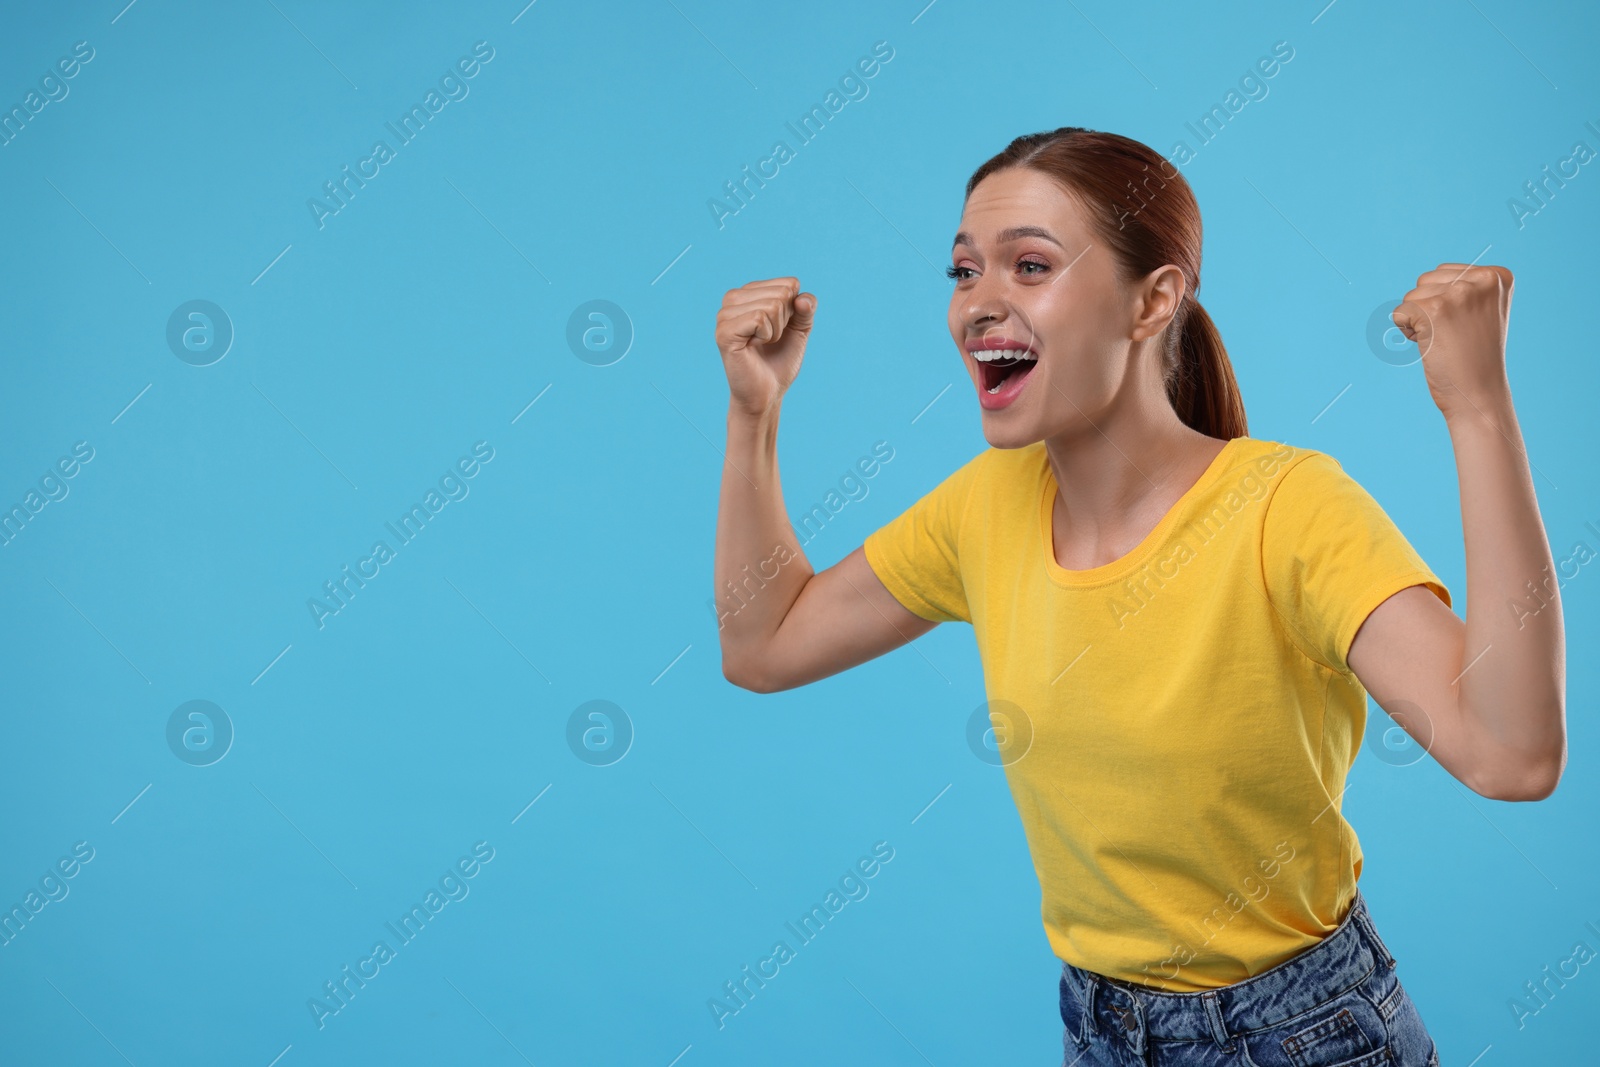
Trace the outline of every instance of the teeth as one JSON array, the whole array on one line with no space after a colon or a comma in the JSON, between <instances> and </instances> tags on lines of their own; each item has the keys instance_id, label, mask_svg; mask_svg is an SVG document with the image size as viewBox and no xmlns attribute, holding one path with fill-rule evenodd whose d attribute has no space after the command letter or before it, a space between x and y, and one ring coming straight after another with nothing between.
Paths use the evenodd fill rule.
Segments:
<instances>
[{"instance_id":1,"label":"teeth","mask_svg":"<svg viewBox=\"0 0 1600 1067\"><path fill-rule=\"evenodd\" d=\"M986 392L992 395L998 393L1004 383L997 383L994 387L987 389Z\"/></svg>"},{"instance_id":2,"label":"teeth","mask_svg":"<svg viewBox=\"0 0 1600 1067\"><path fill-rule=\"evenodd\" d=\"M1038 357L1033 351L1017 349L995 349L993 350L971 350L970 355L975 359L981 362L989 362L1006 358L1036 361Z\"/></svg>"}]
</instances>

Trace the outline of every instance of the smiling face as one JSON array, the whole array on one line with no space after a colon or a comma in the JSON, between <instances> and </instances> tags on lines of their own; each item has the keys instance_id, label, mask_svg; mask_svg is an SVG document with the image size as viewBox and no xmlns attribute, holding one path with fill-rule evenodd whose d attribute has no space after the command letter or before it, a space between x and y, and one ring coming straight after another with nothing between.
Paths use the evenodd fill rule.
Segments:
<instances>
[{"instance_id":1,"label":"smiling face","mask_svg":"<svg viewBox=\"0 0 1600 1067\"><path fill-rule=\"evenodd\" d=\"M1077 200L1054 179L1029 167L1014 167L989 174L967 198L949 269L956 282L949 310L949 327L979 396L985 437L993 447L1016 448L1050 437L1091 429L1114 403L1166 401L1159 369L1159 334L1183 295L1181 272L1167 266L1137 286L1122 282L1113 253L1097 237ZM1133 342L1155 337L1134 359Z\"/></svg>"}]
</instances>

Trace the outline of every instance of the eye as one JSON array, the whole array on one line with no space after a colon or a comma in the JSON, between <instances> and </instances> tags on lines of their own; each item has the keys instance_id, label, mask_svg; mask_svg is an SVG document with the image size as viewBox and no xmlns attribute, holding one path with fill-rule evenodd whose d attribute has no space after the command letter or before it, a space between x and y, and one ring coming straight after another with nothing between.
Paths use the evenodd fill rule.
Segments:
<instances>
[{"instance_id":1,"label":"eye","mask_svg":"<svg viewBox=\"0 0 1600 1067\"><path fill-rule=\"evenodd\" d=\"M1050 270L1049 264L1036 260L1019 259L1016 265L1020 272L1027 276L1036 276ZM951 265L945 269L946 277L954 281L965 281L974 273L972 268ZM1031 267L1038 270L1027 270Z\"/></svg>"}]
</instances>

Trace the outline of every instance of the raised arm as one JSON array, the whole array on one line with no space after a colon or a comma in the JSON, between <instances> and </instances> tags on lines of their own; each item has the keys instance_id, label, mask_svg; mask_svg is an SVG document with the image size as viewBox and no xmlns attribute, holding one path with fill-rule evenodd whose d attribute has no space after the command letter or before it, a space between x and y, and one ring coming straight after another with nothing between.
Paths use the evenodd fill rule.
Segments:
<instances>
[{"instance_id":1,"label":"raised arm","mask_svg":"<svg viewBox=\"0 0 1600 1067\"><path fill-rule=\"evenodd\" d=\"M1505 371L1504 350L1513 279L1504 267L1445 264L1423 275L1392 317L1420 347L1430 390L1451 434L1459 480L1467 576L1467 609L1464 623L1425 589L1415 586L1396 593L1371 613L1350 647L1348 664L1375 700L1450 773L1484 796L1505 800L1541 800L1555 789L1566 760L1564 629L1557 580Z\"/></svg>"},{"instance_id":2,"label":"raised arm","mask_svg":"<svg viewBox=\"0 0 1600 1067\"><path fill-rule=\"evenodd\" d=\"M908 643L937 625L910 612L893 597L870 568L860 547L823 573L815 573L798 544L783 504L776 450L781 399L798 372L814 320L816 297L801 291L796 277L751 282L727 293L717 318L716 339L731 391L715 550L715 588L724 676L733 684L761 693L793 688L834 674Z\"/></svg>"}]
</instances>

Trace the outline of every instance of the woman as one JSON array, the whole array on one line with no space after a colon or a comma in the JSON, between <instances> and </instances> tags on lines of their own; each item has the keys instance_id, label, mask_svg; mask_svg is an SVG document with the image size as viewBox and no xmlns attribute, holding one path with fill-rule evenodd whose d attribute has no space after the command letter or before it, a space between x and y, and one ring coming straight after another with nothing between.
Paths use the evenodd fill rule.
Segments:
<instances>
[{"instance_id":1,"label":"woman","mask_svg":"<svg viewBox=\"0 0 1600 1067\"><path fill-rule=\"evenodd\" d=\"M972 175L952 253L949 330L977 393L987 448L833 567L813 573L786 518L775 456L779 403L799 368L818 302L791 277L754 282L727 293L715 330L731 393L715 562L725 677L758 693L794 688L886 653L951 620L972 624L1000 752L1042 887L1045 932L1063 967L1058 994L1066 1064L1437 1065L1438 1053L1357 890L1363 852L1339 805L1372 696L1456 778L1486 798L1535 801L1552 793L1565 762L1564 653L1560 605L1503 362L1512 277L1504 268L1445 264L1423 275L1391 317L1421 349L1428 387L1448 426L1459 471L1470 609L1464 622L1450 610L1450 594L1371 497L1326 454L1248 436L1241 399L1220 336L1197 300L1202 224L1188 183L1148 146L1117 135L1069 127L1019 138Z\"/></svg>"}]
</instances>

